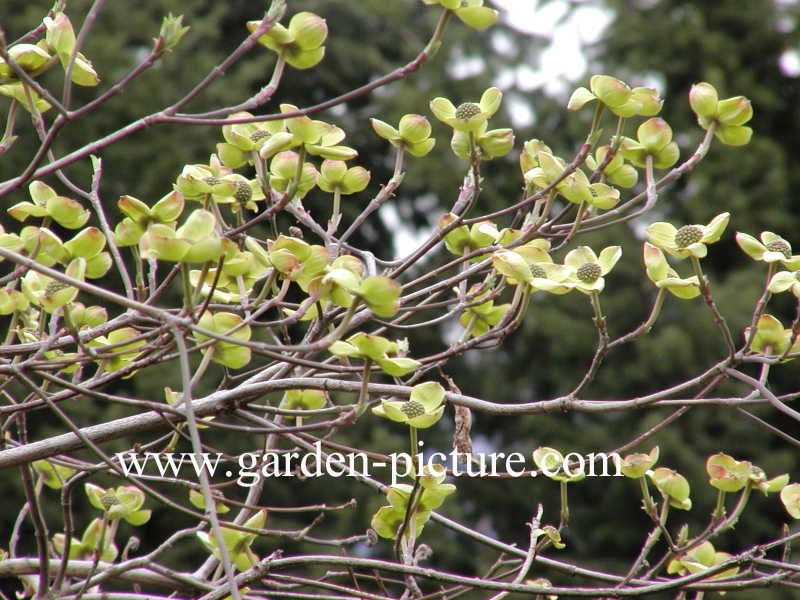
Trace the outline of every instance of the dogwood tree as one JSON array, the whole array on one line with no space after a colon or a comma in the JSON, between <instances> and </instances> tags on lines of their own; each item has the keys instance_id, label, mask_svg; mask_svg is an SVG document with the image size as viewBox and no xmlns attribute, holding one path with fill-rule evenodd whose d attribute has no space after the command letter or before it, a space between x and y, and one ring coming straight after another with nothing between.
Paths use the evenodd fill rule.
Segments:
<instances>
[{"instance_id":1,"label":"dogwood tree","mask_svg":"<svg viewBox=\"0 0 800 600\"><path fill-rule=\"evenodd\" d=\"M697 456L708 479L690 481L650 439L691 407L760 405L795 420L797 390L775 393L769 384L772 371L791 369L800 352L800 322L774 311L772 297L800 299L800 255L793 254L790 231L733 232L736 215L722 209L707 223L671 223L659 216L660 199L672 182L689 177L720 144L747 151L754 108L745 96L724 94L702 81L672 99L606 74L595 74L569 97L566 112L591 115L583 143L563 157L542 139L519 140L496 122L504 91L491 86L475 98L418 97L418 109L393 122L379 115L358 125L380 139L393 174L375 182L333 111L401 80L408 86L455 28L490 29L499 13L479 0L423 0L419 8L440 15L414 60L338 96L304 106L281 101L281 83L287 70L324 69L329 29L323 14L291 12L274 0L262 18L241 24L242 43L176 101L65 153L53 150L58 132L74 123L90 122L98 109L163 61L183 60L180 43L195 33L181 16L166 15L149 48L126 74L101 74L83 51L103 2L79 16L57 5L19 39L0 44L0 92L8 98L2 152L13 152L23 121L38 147L25 168L0 182L5 212L0 248L3 265L0 312L3 316L0 478L19 481L25 496L1 545L0 576L15 583L19 596L78 598L449 598L461 595L501 598L512 592L544 597L686 595L797 583L789 553L796 536L787 525L733 547L725 534L750 514L754 492L780 508L787 523L800 517L800 484L790 483L793 473L768 473L742 455ZM503 403L462 392L447 365L504 345L541 305L574 296L585 298L585 311L573 318L593 324L593 357L567 394ZM685 372L680 383L613 400L592 398L590 385L601 370L626 375L620 349L644 340L666 310L679 312L686 303L702 303L717 337L717 355ZM602 414L669 409L675 411L643 432L585 457L566 448L535 445L483 452L473 446L473 416L533 420L545 413ZM215 127L219 141L164 182L161 198L106 197L103 151L144 129L168 124L180 128ZM437 152L458 157L464 176L431 230L412 248L372 250L354 240L402 190L409 162L431 160ZM646 521L639 548L623 566L571 559L570 546L591 523L571 521L568 489L590 484L592 474L639 497ZM553 505L531 499L523 548L462 515L471 500L458 492L465 477L490 487L537 476L559 492ZM727 323L703 265L721 239L734 238L762 286L745 328ZM193 102L237 63L269 57L272 70L257 93L202 112L190 111ZM648 317L631 331L618 331L602 300L605 287L647 284ZM480 201L497 161L511 157L519 163L518 197L489 212ZM436 561L442 547L470 544L492 559L481 572ZM633 225L642 235L636 245L588 244L587 238ZM659 116L664 102L688 102L696 122L669 124ZM353 491L343 499L331 483L321 483L311 504L299 484L345 478ZM126 415L93 423L88 406L118 406ZM797 440L763 422L753 430L791 446ZM433 430L452 434L452 449L424 443ZM623 254L641 257L635 274L614 270ZM701 131L699 145L689 148L672 129ZM418 331L441 330L435 345L414 343ZM378 433L388 429L408 437L402 450ZM157 396L136 392L135 380L154 380ZM711 497L714 510L700 515L692 500ZM75 86L94 89L90 101L75 103ZM544 350L531 360L549 361Z\"/></svg>"}]
</instances>

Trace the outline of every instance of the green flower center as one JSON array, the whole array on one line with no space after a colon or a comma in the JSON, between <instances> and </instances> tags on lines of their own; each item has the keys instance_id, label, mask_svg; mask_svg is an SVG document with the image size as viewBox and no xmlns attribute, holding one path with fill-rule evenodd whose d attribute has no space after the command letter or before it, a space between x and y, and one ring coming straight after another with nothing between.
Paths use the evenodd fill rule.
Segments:
<instances>
[{"instance_id":1,"label":"green flower center","mask_svg":"<svg viewBox=\"0 0 800 600\"><path fill-rule=\"evenodd\" d=\"M789 244L785 241L781 240L776 240L767 244L766 247L769 251L778 252L784 255L787 259L791 257L791 248Z\"/></svg>"},{"instance_id":2,"label":"green flower center","mask_svg":"<svg viewBox=\"0 0 800 600\"><path fill-rule=\"evenodd\" d=\"M113 493L107 493L100 498L100 502L105 509L109 510L112 506L120 504L118 497Z\"/></svg>"},{"instance_id":3,"label":"green flower center","mask_svg":"<svg viewBox=\"0 0 800 600\"><path fill-rule=\"evenodd\" d=\"M421 416L425 413L425 409L423 405L419 402L415 400L408 400L402 405L401 410L409 419Z\"/></svg>"},{"instance_id":4,"label":"green flower center","mask_svg":"<svg viewBox=\"0 0 800 600\"><path fill-rule=\"evenodd\" d=\"M482 112L481 108L478 104L471 102L466 102L458 106L455 113L455 118L463 120L468 120L478 115Z\"/></svg>"},{"instance_id":5,"label":"green flower center","mask_svg":"<svg viewBox=\"0 0 800 600\"><path fill-rule=\"evenodd\" d=\"M588 262L581 265L577 270L576 274L578 279L583 282L590 284L595 282L602 274L602 269L600 264Z\"/></svg>"},{"instance_id":6,"label":"green flower center","mask_svg":"<svg viewBox=\"0 0 800 600\"><path fill-rule=\"evenodd\" d=\"M241 203L249 202L252 196L252 189L248 182L240 181L237 184L236 190L234 196L237 201Z\"/></svg>"},{"instance_id":7,"label":"green flower center","mask_svg":"<svg viewBox=\"0 0 800 600\"><path fill-rule=\"evenodd\" d=\"M547 278L547 274L543 267L537 264L529 265L532 274L534 278Z\"/></svg>"},{"instance_id":8,"label":"green flower center","mask_svg":"<svg viewBox=\"0 0 800 600\"><path fill-rule=\"evenodd\" d=\"M676 231L674 238L674 242L678 248L685 248L691 244L698 242L703 238L703 230L698 225L685 225Z\"/></svg>"},{"instance_id":9,"label":"green flower center","mask_svg":"<svg viewBox=\"0 0 800 600\"><path fill-rule=\"evenodd\" d=\"M263 139L271 137L271 135L268 131L262 130L257 130L250 135L250 141L257 142Z\"/></svg>"},{"instance_id":10,"label":"green flower center","mask_svg":"<svg viewBox=\"0 0 800 600\"><path fill-rule=\"evenodd\" d=\"M204 177L203 182L210 186L214 186L219 184L220 182L221 184L221 179L217 177L213 176L209 176L205 178Z\"/></svg>"}]
</instances>

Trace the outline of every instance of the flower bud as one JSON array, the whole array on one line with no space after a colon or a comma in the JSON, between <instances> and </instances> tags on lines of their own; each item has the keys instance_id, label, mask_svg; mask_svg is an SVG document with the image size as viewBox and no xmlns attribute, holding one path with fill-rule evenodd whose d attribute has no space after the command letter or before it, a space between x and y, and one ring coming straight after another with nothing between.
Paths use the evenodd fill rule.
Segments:
<instances>
[{"instance_id":1,"label":"flower bud","mask_svg":"<svg viewBox=\"0 0 800 600\"><path fill-rule=\"evenodd\" d=\"M530 268L522 256L511 250L502 249L493 253L492 258L493 267L502 275L506 277L510 283L514 284L523 282L528 283L532 281L533 277Z\"/></svg>"},{"instance_id":2,"label":"flower bud","mask_svg":"<svg viewBox=\"0 0 800 600\"><path fill-rule=\"evenodd\" d=\"M667 122L660 118L651 118L640 125L637 131L637 136L639 141L647 150L650 154L656 154L672 141L672 131Z\"/></svg>"},{"instance_id":3,"label":"flower bud","mask_svg":"<svg viewBox=\"0 0 800 600\"><path fill-rule=\"evenodd\" d=\"M28 254L33 253L34 249L38 249L37 261L47 266L51 266L57 261L62 262L70 258L63 246L61 239L47 228L31 227L24 227L20 233L20 239L22 246Z\"/></svg>"},{"instance_id":4,"label":"flower bud","mask_svg":"<svg viewBox=\"0 0 800 600\"><path fill-rule=\"evenodd\" d=\"M653 166L658 169L664 169L672 167L678 160L680 153L678 145L675 142L671 142L654 156Z\"/></svg>"},{"instance_id":5,"label":"flower bud","mask_svg":"<svg viewBox=\"0 0 800 600\"><path fill-rule=\"evenodd\" d=\"M27 310L29 305L28 299L24 295L23 293L17 290L8 291L4 289L0 289L0 315L8 315L18 311L21 312Z\"/></svg>"},{"instance_id":6,"label":"flower bud","mask_svg":"<svg viewBox=\"0 0 800 600\"><path fill-rule=\"evenodd\" d=\"M160 222L165 223L174 222L180 215L184 208L184 197L177 191L173 191L161 198L152 208L152 216Z\"/></svg>"},{"instance_id":7,"label":"flower bud","mask_svg":"<svg viewBox=\"0 0 800 600\"><path fill-rule=\"evenodd\" d=\"M707 458L706 469L710 479L710 485L724 492L736 492L740 490L748 484L749 480L751 465L748 461L738 461L726 454L718 453Z\"/></svg>"},{"instance_id":8,"label":"flower bud","mask_svg":"<svg viewBox=\"0 0 800 600\"><path fill-rule=\"evenodd\" d=\"M506 155L513 148L514 140L514 135L512 129L508 128L491 130L487 132L479 138L479 145L484 154L492 158Z\"/></svg>"},{"instance_id":9,"label":"flower bud","mask_svg":"<svg viewBox=\"0 0 800 600\"><path fill-rule=\"evenodd\" d=\"M732 126L739 126L749 121L753 115L753 111L751 103L748 99L742 96L737 96L723 100L718 103L718 119L722 124Z\"/></svg>"},{"instance_id":10,"label":"flower bud","mask_svg":"<svg viewBox=\"0 0 800 600\"><path fill-rule=\"evenodd\" d=\"M92 279L97 279L104 276L110 269L112 265L111 255L107 252L102 252L92 257L87 259L86 272L86 277Z\"/></svg>"},{"instance_id":11,"label":"flower bud","mask_svg":"<svg viewBox=\"0 0 800 600\"><path fill-rule=\"evenodd\" d=\"M335 186L340 183L347 171L347 167L344 161L325 159L320 168L320 178L318 182L319 186L323 191L330 192L334 191Z\"/></svg>"},{"instance_id":12,"label":"flower bud","mask_svg":"<svg viewBox=\"0 0 800 600\"><path fill-rule=\"evenodd\" d=\"M632 89L632 94L636 99L640 105L638 112L639 116L653 116L659 113L663 105L663 101L659 96L657 91L653 88L637 87Z\"/></svg>"},{"instance_id":13,"label":"flower bud","mask_svg":"<svg viewBox=\"0 0 800 600\"><path fill-rule=\"evenodd\" d=\"M424 140L430 136L431 132L431 126L429 121L424 116L417 114L406 114L400 119L399 126L399 134L405 140L410 143L416 143Z\"/></svg>"},{"instance_id":14,"label":"flower bud","mask_svg":"<svg viewBox=\"0 0 800 600\"><path fill-rule=\"evenodd\" d=\"M471 147L470 142L470 134L464 131L454 130L451 140L451 148L456 156L465 160L470 160L470 151Z\"/></svg>"},{"instance_id":15,"label":"flower bud","mask_svg":"<svg viewBox=\"0 0 800 600\"><path fill-rule=\"evenodd\" d=\"M85 308L81 321L81 324L89 327L96 327L108 320L108 315L106 309L101 306L94 305Z\"/></svg>"},{"instance_id":16,"label":"flower bud","mask_svg":"<svg viewBox=\"0 0 800 600\"><path fill-rule=\"evenodd\" d=\"M325 54L325 47L321 46L310 50L288 51L285 56L287 64L298 70L303 70L312 68L321 62Z\"/></svg>"},{"instance_id":17,"label":"flower bud","mask_svg":"<svg viewBox=\"0 0 800 600\"><path fill-rule=\"evenodd\" d=\"M205 167L198 165L185 165L177 179L175 187L177 191L187 198L192 199L197 199L202 196L211 192L211 187L207 181L212 173Z\"/></svg>"},{"instance_id":18,"label":"flower bud","mask_svg":"<svg viewBox=\"0 0 800 600\"><path fill-rule=\"evenodd\" d=\"M576 172L565 177L557 188L565 199L576 204L589 203L592 201L592 193L588 178L581 172Z\"/></svg>"},{"instance_id":19,"label":"flower bud","mask_svg":"<svg viewBox=\"0 0 800 600\"><path fill-rule=\"evenodd\" d=\"M279 407L283 409L294 410L314 410L324 407L327 399L324 390L302 389L293 389L287 391Z\"/></svg>"},{"instance_id":20,"label":"flower bud","mask_svg":"<svg viewBox=\"0 0 800 600\"><path fill-rule=\"evenodd\" d=\"M73 64L73 68L71 76L71 81L75 84L88 87L92 87L98 85L100 81L99 77L92 64L83 54L78 53Z\"/></svg>"},{"instance_id":21,"label":"flower bud","mask_svg":"<svg viewBox=\"0 0 800 600\"><path fill-rule=\"evenodd\" d=\"M682 510L691 510L690 489L688 481L681 475L670 468L660 467L649 473L650 478L662 494L668 499L671 506Z\"/></svg>"},{"instance_id":22,"label":"flower bud","mask_svg":"<svg viewBox=\"0 0 800 600\"><path fill-rule=\"evenodd\" d=\"M470 230L470 238L472 243L472 247L480 248L488 246L494 243L500 235L495 224L490 221L483 221L478 223L473 224Z\"/></svg>"},{"instance_id":23,"label":"flower bud","mask_svg":"<svg viewBox=\"0 0 800 600\"><path fill-rule=\"evenodd\" d=\"M780 493L780 499L788 514L795 519L800 519L800 484L796 483L795 483L784 486Z\"/></svg>"},{"instance_id":24,"label":"flower bud","mask_svg":"<svg viewBox=\"0 0 800 600\"><path fill-rule=\"evenodd\" d=\"M604 183L598 182L590 184L590 189L592 197L589 201L595 207L605 210L612 208L618 204L620 197L620 193L618 189Z\"/></svg>"},{"instance_id":25,"label":"flower bud","mask_svg":"<svg viewBox=\"0 0 800 600\"><path fill-rule=\"evenodd\" d=\"M204 262L218 259L223 250L220 238L215 231L216 220L213 214L203 209L197 209L190 214L186 222L175 232L176 236L190 242L189 247L184 255L180 260L187 262Z\"/></svg>"},{"instance_id":26,"label":"flower bud","mask_svg":"<svg viewBox=\"0 0 800 600\"><path fill-rule=\"evenodd\" d=\"M241 167L248 163L251 158L250 154L229 143L217 143L216 148L218 157L225 166L232 169L236 169Z\"/></svg>"},{"instance_id":27,"label":"flower bud","mask_svg":"<svg viewBox=\"0 0 800 600\"><path fill-rule=\"evenodd\" d=\"M536 139L532 139L525 142L523 146L523 150L520 156L520 167L522 172L524 173L540 165L539 164L538 153L542 151L552 154L552 150L540 140Z\"/></svg>"},{"instance_id":28,"label":"flower bud","mask_svg":"<svg viewBox=\"0 0 800 600\"><path fill-rule=\"evenodd\" d=\"M360 278L363 276L365 269L363 262L353 255L341 255L334 260L330 265L334 268L339 268L348 270L355 274Z\"/></svg>"},{"instance_id":29,"label":"flower bud","mask_svg":"<svg viewBox=\"0 0 800 600\"><path fill-rule=\"evenodd\" d=\"M584 87L580 87L575 89L568 100L567 109L571 111L575 111L580 109L586 104L596 99L595 95L590 91Z\"/></svg>"},{"instance_id":30,"label":"flower bud","mask_svg":"<svg viewBox=\"0 0 800 600\"><path fill-rule=\"evenodd\" d=\"M790 340L791 330L785 330L781 322L775 317L769 314L764 314L759 317L756 323L756 329L751 341L751 351L766 355L779 355L784 353L787 349ZM749 328L745 335L750 336Z\"/></svg>"},{"instance_id":31,"label":"flower bud","mask_svg":"<svg viewBox=\"0 0 800 600\"><path fill-rule=\"evenodd\" d=\"M6 83L0 86L0 94L14 99L29 112L43 113L47 111L51 108L51 104L42 98L33 90L21 82L15 82L13 83Z\"/></svg>"},{"instance_id":32,"label":"flower bud","mask_svg":"<svg viewBox=\"0 0 800 600\"><path fill-rule=\"evenodd\" d=\"M693 85L689 93L689 101L692 109L698 117L712 119L717 116L718 104L718 95L716 89L710 84L702 82Z\"/></svg>"},{"instance_id":33,"label":"flower bud","mask_svg":"<svg viewBox=\"0 0 800 600\"><path fill-rule=\"evenodd\" d=\"M624 164L614 171L607 174L607 179L610 184L626 189L631 188L638 182L638 173L634 167L628 164Z\"/></svg>"},{"instance_id":34,"label":"flower bud","mask_svg":"<svg viewBox=\"0 0 800 600\"><path fill-rule=\"evenodd\" d=\"M284 151L273 157L270 163L270 170L272 175L276 175L290 180L293 176L299 160L299 156L297 153L290 151Z\"/></svg>"},{"instance_id":35,"label":"flower bud","mask_svg":"<svg viewBox=\"0 0 800 600\"><path fill-rule=\"evenodd\" d=\"M537 155L537 159L545 177L549 182L559 177L566 167L565 161L545 151L540 151Z\"/></svg>"},{"instance_id":36,"label":"flower bud","mask_svg":"<svg viewBox=\"0 0 800 600\"><path fill-rule=\"evenodd\" d=\"M125 218L115 227L114 234L114 241L117 246L122 247L132 246L138 244L145 231L141 225L135 221L129 218Z\"/></svg>"},{"instance_id":37,"label":"flower bud","mask_svg":"<svg viewBox=\"0 0 800 600\"><path fill-rule=\"evenodd\" d=\"M97 256L104 248L106 244L106 239L103 233L95 227L88 227L80 232L70 240L64 243L64 247L68 250L71 255L75 257L82 257L88 259Z\"/></svg>"},{"instance_id":38,"label":"flower bud","mask_svg":"<svg viewBox=\"0 0 800 600\"><path fill-rule=\"evenodd\" d=\"M290 149L293 145L294 141L294 136L287 132L277 132L269 137L266 142L264 142L259 151L260 158L267 159L282 151Z\"/></svg>"},{"instance_id":39,"label":"flower bud","mask_svg":"<svg viewBox=\"0 0 800 600\"><path fill-rule=\"evenodd\" d=\"M590 81L590 87L595 96L606 105L612 108L622 106L630 99L632 92L628 85L616 78L605 75L594 75Z\"/></svg>"},{"instance_id":40,"label":"flower bud","mask_svg":"<svg viewBox=\"0 0 800 600\"><path fill-rule=\"evenodd\" d=\"M42 300L42 306L46 312L51 313L58 307L63 306L74 300L78 294L78 289L56 280L51 280L46 286ZM85 259L81 258L75 258L70 263L65 270L65 274L71 278L83 281L85 277L86 263Z\"/></svg>"},{"instance_id":41,"label":"flower bud","mask_svg":"<svg viewBox=\"0 0 800 600\"><path fill-rule=\"evenodd\" d=\"M497 19L499 15L499 11L480 5L475 5L471 6L466 6L455 10L455 14L465 24L474 29L483 29L493 24Z\"/></svg>"},{"instance_id":42,"label":"flower bud","mask_svg":"<svg viewBox=\"0 0 800 600\"><path fill-rule=\"evenodd\" d=\"M65 13L61 12L52 18L46 17L43 22L46 28L46 43L57 53L62 64L66 64L75 48L76 38L71 22Z\"/></svg>"},{"instance_id":43,"label":"flower bud","mask_svg":"<svg viewBox=\"0 0 800 600\"><path fill-rule=\"evenodd\" d=\"M33 44L17 44L8 50L9 55L13 61L27 73L32 74L36 74L38 70L48 63L51 57L45 50ZM16 76L11 68L3 62L0 62L0 80L7 79L14 79Z\"/></svg>"},{"instance_id":44,"label":"flower bud","mask_svg":"<svg viewBox=\"0 0 800 600\"><path fill-rule=\"evenodd\" d=\"M373 129L378 136L384 139L391 141L400 135L399 131L387 123L381 120L375 118L371 118L370 121Z\"/></svg>"},{"instance_id":45,"label":"flower bud","mask_svg":"<svg viewBox=\"0 0 800 600\"><path fill-rule=\"evenodd\" d=\"M461 225L448 232L444 237L445 244L448 250L452 253L459 256L463 253L465 249L468 249L471 241L469 228L465 225ZM458 219L458 217L452 213L448 213L439 218L438 222L438 226L440 230L445 228Z\"/></svg>"},{"instance_id":46,"label":"flower bud","mask_svg":"<svg viewBox=\"0 0 800 600\"><path fill-rule=\"evenodd\" d=\"M127 195L122 195L118 201L117 205L121 212L131 219L138 222L147 219L150 215L150 208L143 202L134 197Z\"/></svg>"},{"instance_id":47,"label":"flower bud","mask_svg":"<svg viewBox=\"0 0 800 600\"><path fill-rule=\"evenodd\" d=\"M46 204L47 211L50 217L63 227L70 229L77 229L83 226L89 218L90 214L80 203L72 199L62 196L56 196L49 199Z\"/></svg>"},{"instance_id":48,"label":"flower bud","mask_svg":"<svg viewBox=\"0 0 800 600\"><path fill-rule=\"evenodd\" d=\"M726 126L720 128L715 131L716 136L723 144L733 146L742 146L748 144L752 136L753 132L752 128L745 126Z\"/></svg>"},{"instance_id":49,"label":"flower bud","mask_svg":"<svg viewBox=\"0 0 800 600\"><path fill-rule=\"evenodd\" d=\"M288 29L294 39L294 44L302 50L312 50L320 47L325 42L328 32L326 20L311 12L301 12L294 15L289 24Z\"/></svg>"},{"instance_id":50,"label":"flower bud","mask_svg":"<svg viewBox=\"0 0 800 600\"><path fill-rule=\"evenodd\" d=\"M292 35L286 27L279 23L273 23L267 33L258 38L258 42L273 50L279 51L281 45L291 44L293 40ZM252 33L256 31L262 24L262 20L255 20L246 22L247 29Z\"/></svg>"},{"instance_id":51,"label":"flower bud","mask_svg":"<svg viewBox=\"0 0 800 600\"><path fill-rule=\"evenodd\" d=\"M370 180L370 172L360 166L356 166L348 169L342 180L343 192L347 194L353 194L364 190L367 186Z\"/></svg>"},{"instance_id":52,"label":"flower bud","mask_svg":"<svg viewBox=\"0 0 800 600\"><path fill-rule=\"evenodd\" d=\"M648 454L640 453L636 453L629 455L622 459L619 466L620 470L624 476L635 479L643 477L650 468L657 462L659 455L659 449L656 445Z\"/></svg>"},{"instance_id":53,"label":"flower bud","mask_svg":"<svg viewBox=\"0 0 800 600\"><path fill-rule=\"evenodd\" d=\"M140 252L143 258L155 258L161 260L176 262L181 261L188 251L191 244L189 241L176 238L175 231L171 228L162 224L152 224L139 240L139 246Z\"/></svg>"},{"instance_id":54,"label":"flower bud","mask_svg":"<svg viewBox=\"0 0 800 600\"><path fill-rule=\"evenodd\" d=\"M162 43L162 51L166 52L171 50L178 44L189 29L189 26L183 27L183 15L175 17L171 13L163 18L160 30L159 37Z\"/></svg>"},{"instance_id":55,"label":"flower bud","mask_svg":"<svg viewBox=\"0 0 800 600\"><path fill-rule=\"evenodd\" d=\"M353 148L342 145L333 145L329 146L314 144L306 144L306 149L309 154L336 161L341 161L352 160L358 156L358 152Z\"/></svg>"},{"instance_id":56,"label":"flower bud","mask_svg":"<svg viewBox=\"0 0 800 600\"><path fill-rule=\"evenodd\" d=\"M270 263L278 272L288 276L291 276L295 270L299 268L301 264L297 257L289 250L285 248L281 248L270 251L268 256Z\"/></svg>"},{"instance_id":57,"label":"flower bud","mask_svg":"<svg viewBox=\"0 0 800 600\"><path fill-rule=\"evenodd\" d=\"M224 312L213 313L205 312L198 322L199 327L242 341L248 341L251 336L251 328L243 322L242 318L234 313ZM229 342L217 341L210 347L213 348L212 361L232 369L242 368L249 363L251 356L251 350L246 346ZM194 335L199 343L206 342L209 338L199 332ZM203 354L208 352L209 348L202 350Z\"/></svg>"},{"instance_id":58,"label":"flower bud","mask_svg":"<svg viewBox=\"0 0 800 600\"><path fill-rule=\"evenodd\" d=\"M382 318L388 318L395 315L399 307L399 298L401 291L401 285L396 281L384 276L371 276L362 281L358 289L358 293L374 314Z\"/></svg>"}]
</instances>

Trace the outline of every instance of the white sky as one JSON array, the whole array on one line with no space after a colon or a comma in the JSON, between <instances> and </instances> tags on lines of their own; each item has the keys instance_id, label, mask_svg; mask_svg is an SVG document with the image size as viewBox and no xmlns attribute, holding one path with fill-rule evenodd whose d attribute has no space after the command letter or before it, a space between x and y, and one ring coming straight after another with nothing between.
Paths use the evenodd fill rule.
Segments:
<instances>
[{"instance_id":1,"label":"white sky","mask_svg":"<svg viewBox=\"0 0 800 600\"><path fill-rule=\"evenodd\" d=\"M598 41L613 18L612 12L602 8L596 0L585 0L572 10L564 0L490 0L491 4L501 12L500 21L521 32L539 36L548 41L533 63L520 62L515 56L514 39L501 28L490 29L481 35L489 35L493 51L509 58L507 66L496 74L494 85L509 92L503 102L509 109L514 127L530 126L535 120L535 112L526 93L538 90L565 102L574 88L584 82L588 66L582 47ZM462 79L478 75L486 68L485 61L478 55L470 55L468 50L455 48L455 62L448 70L451 77Z\"/></svg>"},{"instance_id":2,"label":"white sky","mask_svg":"<svg viewBox=\"0 0 800 600\"><path fill-rule=\"evenodd\" d=\"M587 63L581 46L598 41L613 18L611 12L600 7L597 2L590 0L584 2L570 13L567 3L562 1L541 2L537 0L491 0L501 12L501 19L510 26L520 31L543 36L550 39L550 44L541 54L539 64L526 66L523 74L525 82L517 81L530 89L543 88L547 94L564 95L570 92L573 84L586 75Z\"/></svg>"}]
</instances>

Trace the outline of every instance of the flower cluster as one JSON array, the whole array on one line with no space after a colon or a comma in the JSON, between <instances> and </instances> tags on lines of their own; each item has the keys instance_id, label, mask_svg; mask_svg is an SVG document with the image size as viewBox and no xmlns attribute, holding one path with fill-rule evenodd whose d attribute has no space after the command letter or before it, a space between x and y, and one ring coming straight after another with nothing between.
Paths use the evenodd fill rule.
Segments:
<instances>
[{"instance_id":1,"label":"flower cluster","mask_svg":"<svg viewBox=\"0 0 800 600\"><path fill-rule=\"evenodd\" d=\"M580 168L569 173L566 161L554 154L550 148L538 140L528 140L519 159L526 187L530 191L547 188L555 184L555 192L570 202L580 205L586 205L605 210L612 208L619 202L620 194L619 189L600 181L591 181L588 175ZM612 168L618 171L623 182L633 185L630 173L631 165L622 165L619 161L625 160L617 154L618 161ZM600 164L593 162L591 168L596 168Z\"/></svg>"},{"instance_id":2,"label":"flower cluster","mask_svg":"<svg viewBox=\"0 0 800 600\"><path fill-rule=\"evenodd\" d=\"M430 468L419 474L419 487L417 491L410 484L396 484L388 487L386 494L389 504L380 508L372 518L371 526L379 536L389 539L396 539L404 528L405 535L419 536L430 517L432 511L440 507L447 496L455 492L455 485L443 482L446 476L445 468Z\"/></svg>"},{"instance_id":3,"label":"flower cluster","mask_svg":"<svg viewBox=\"0 0 800 600\"><path fill-rule=\"evenodd\" d=\"M692 256L696 258L704 258L707 254L707 245L718 241L728 224L730 217L729 213L725 212L716 216L707 225L697 224L685 225L678 228L667 222L657 222L650 225L646 231L647 238L650 243L677 258L682 259Z\"/></svg>"},{"instance_id":4,"label":"flower cluster","mask_svg":"<svg viewBox=\"0 0 800 600\"><path fill-rule=\"evenodd\" d=\"M345 342L340 340L333 343L328 349L332 354L345 358L358 358L370 361L380 366L383 371L395 377L403 376L419 368L421 363L404 355L404 348L406 344L389 340L381 336L366 334L361 331L349 337Z\"/></svg>"},{"instance_id":5,"label":"flower cluster","mask_svg":"<svg viewBox=\"0 0 800 600\"><path fill-rule=\"evenodd\" d=\"M484 6L484 0L422 0L425 5L439 5L454 15L465 24L474 29L483 29L493 24L497 19L499 15L498 11Z\"/></svg>"},{"instance_id":6,"label":"flower cluster","mask_svg":"<svg viewBox=\"0 0 800 600\"><path fill-rule=\"evenodd\" d=\"M753 113L751 102L742 95L720 100L716 89L710 83L702 82L692 86L689 95L689 102L697 117L698 123L702 128L707 130L713 123L715 136L724 144L734 146L746 145L750 141L753 132L751 128L744 125L751 120Z\"/></svg>"},{"instance_id":7,"label":"flower cluster","mask_svg":"<svg viewBox=\"0 0 800 600\"><path fill-rule=\"evenodd\" d=\"M269 30L258 38L259 43L275 52L294 68L302 70L312 68L321 62L325 53L324 43L328 34L326 20L311 12L299 12L292 17L287 27L279 23L272 24ZM247 27L251 34L261 26L262 21L248 21Z\"/></svg>"},{"instance_id":8,"label":"flower cluster","mask_svg":"<svg viewBox=\"0 0 800 600\"><path fill-rule=\"evenodd\" d=\"M514 140L513 131L507 128L488 130L488 120L498 111L502 98L502 92L494 87L488 89L483 93L479 102L464 102L456 107L448 98L438 97L430 102L430 108L436 118L454 129L450 147L457 156L466 160L485 160L503 156L512 150Z\"/></svg>"},{"instance_id":9,"label":"flower cluster","mask_svg":"<svg viewBox=\"0 0 800 600\"><path fill-rule=\"evenodd\" d=\"M444 411L443 401L444 397L444 390L441 385L435 382L427 382L422 384L415 385L412 389L408 400L402 401L383 399L380 405L373 408L372 412L376 415L420 429L431 427L440 419Z\"/></svg>"},{"instance_id":10,"label":"flower cluster","mask_svg":"<svg viewBox=\"0 0 800 600\"><path fill-rule=\"evenodd\" d=\"M601 292L605 285L604 276L611 271L621 256L623 250L618 246L605 247L598 256L589 246L580 246L568 252L562 265L556 264L548 253L549 245L545 240L537 239L513 249L503 249L493 252L492 259L494 268L512 284L527 284L532 291L541 290L556 294L563 294L575 289L587 294Z\"/></svg>"},{"instance_id":11,"label":"flower cluster","mask_svg":"<svg viewBox=\"0 0 800 600\"><path fill-rule=\"evenodd\" d=\"M648 117L656 115L660 112L663 102L656 91L652 88L642 87L630 88L625 82L608 75L596 75L591 77L589 89L582 87L577 88L570 97L567 106L568 110L578 110L588 103L596 101L606 107L617 116L626 118L638 115Z\"/></svg>"},{"instance_id":12,"label":"flower cluster","mask_svg":"<svg viewBox=\"0 0 800 600\"><path fill-rule=\"evenodd\" d=\"M43 113L51 109L51 103L41 97L37 91L24 83L20 76L20 72L35 79L52 68L56 63L60 63L65 72L69 72L71 82L77 85L90 87L97 86L101 81L90 60L80 52L75 52L77 40L71 21L64 12L57 12L43 19L45 37L36 43L24 42L15 44L8 48L8 61L0 57L0 94L12 99L33 114Z\"/></svg>"}]
</instances>

